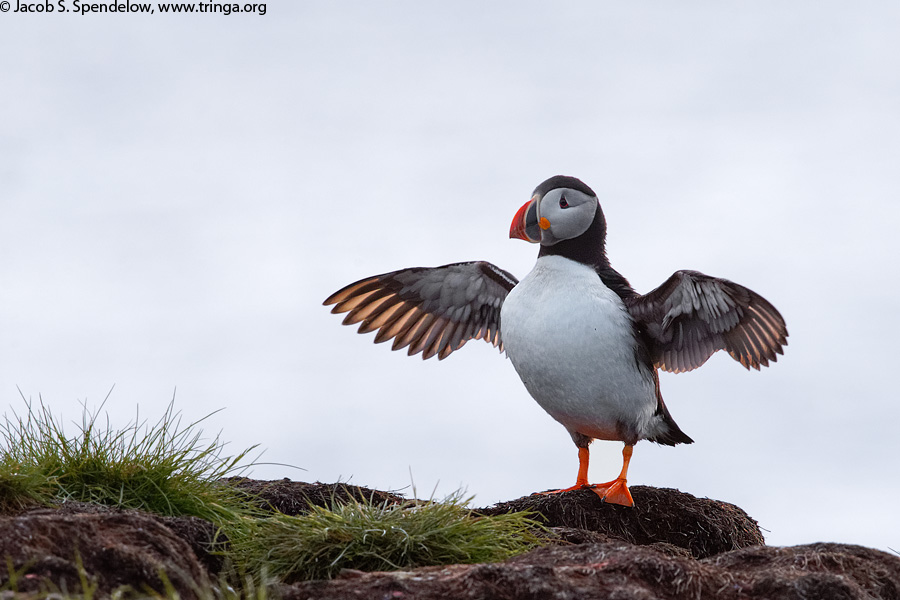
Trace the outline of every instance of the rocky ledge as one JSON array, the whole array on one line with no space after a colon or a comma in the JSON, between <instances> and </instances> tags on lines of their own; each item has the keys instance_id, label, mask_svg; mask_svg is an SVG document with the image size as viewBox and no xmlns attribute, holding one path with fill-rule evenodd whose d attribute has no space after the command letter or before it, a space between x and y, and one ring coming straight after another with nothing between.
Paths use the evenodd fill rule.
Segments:
<instances>
[{"instance_id":1,"label":"rocky ledge","mask_svg":"<svg viewBox=\"0 0 900 600\"><path fill-rule=\"evenodd\" d=\"M547 496L531 496L475 511L484 515L528 509L554 533L550 544L500 563L432 567L390 572L345 571L333 580L283 584L276 592L286 600L366 598L440 600L455 598L540 599L691 599L712 597L724 599L900 599L900 557L877 550L839 543L822 543L790 547L767 547L755 521L737 506L666 489L634 486L635 509L603 504L590 490ZM0 579L5 588L25 594L48 590L48 582L61 591L79 592L85 572L98 598L126 585L135 590L172 588L183 598L196 598L198 581L215 577L221 567L220 558L209 550L216 527L197 518L164 518L143 513L69 502L54 508L40 508L0 517L0 551L12 567ZM327 505L333 497L359 497L403 501L393 494L341 484L240 480L239 484L260 497L265 506L289 514L303 513L310 504Z\"/></svg>"}]
</instances>

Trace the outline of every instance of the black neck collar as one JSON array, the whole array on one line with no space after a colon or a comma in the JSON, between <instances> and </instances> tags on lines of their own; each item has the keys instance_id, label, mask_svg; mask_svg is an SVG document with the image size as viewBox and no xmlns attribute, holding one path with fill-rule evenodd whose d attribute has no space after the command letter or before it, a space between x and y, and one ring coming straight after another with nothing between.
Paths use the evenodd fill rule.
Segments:
<instances>
[{"instance_id":1,"label":"black neck collar","mask_svg":"<svg viewBox=\"0 0 900 600\"><path fill-rule=\"evenodd\" d=\"M587 230L579 236L571 239L561 241L551 246L541 246L538 257L549 256L560 256L591 267L595 270L605 285L618 294L623 300L637 295L627 280L610 266L605 249L607 229L605 217L598 202L593 221Z\"/></svg>"}]
</instances>

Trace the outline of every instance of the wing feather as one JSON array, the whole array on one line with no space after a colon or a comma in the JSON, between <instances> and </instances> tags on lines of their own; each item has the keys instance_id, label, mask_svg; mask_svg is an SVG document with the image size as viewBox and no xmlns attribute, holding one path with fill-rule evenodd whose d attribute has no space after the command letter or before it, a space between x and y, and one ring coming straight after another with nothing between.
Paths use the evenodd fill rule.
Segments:
<instances>
[{"instance_id":1,"label":"wing feather","mask_svg":"<svg viewBox=\"0 0 900 600\"><path fill-rule=\"evenodd\" d=\"M377 283L369 281L359 282L364 285L355 284L355 289L350 291L353 295L343 295L334 301L337 305L334 310L336 312L347 312L355 308L364 302L374 293L378 290Z\"/></svg>"},{"instance_id":2,"label":"wing feather","mask_svg":"<svg viewBox=\"0 0 900 600\"><path fill-rule=\"evenodd\" d=\"M390 317L379 329L376 334L375 343L381 343L395 336L399 333L404 330L404 327L409 325L410 321L416 313L416 309L404 302L397 305L401 308Z\"/></svg>"},{"instance_id":3,"label":"wing feather","mask_svg":"<svg viewBox=\"0 0 900 600\"><path fill-rule=\"evenodd\" d=\"M433 356L437 353L436 346L444 329L448 322L446 319L436 318L432 324L428 329L425 335L409 347L409 356L421 352L423 353L423 360Z\"/></svg>"},{"instance_id":4,"label":"wing feather","mask_svg":"<svg viewBox=\"0 0 900 600\"><path fill-rule=\"evenodd\" d=\"M440 361L449 354L450 344L452 337L461 324L462 323L451 321L447 326L443 328L438 338L432 346L433 354L431 355L438 355ZM449 351L445 354L445 350Z\"/></svg>"},{"instance_id":5,"label":"wing feather","mask_svg":"<svg viewBox=\"0 0 900 600\"><path fill-rule=\"evenodd\" d=\"M432 326L438 317L431 313L423 312L422 317L411 329L404 334L401 347L410 346L409 351L409 355L416 353L421 351L421 347L415 352L415 346L422 346Z\"/></svg>"},{"instance_id":6,"label":"wing feather","mask_svg":"<svg viewBox=\"0 0 900 600\"><path fill-rule=\"evenodd\" d=\"M434 317L415 308L415 313L401 332L397 334L392 345L392 350L397 350L407 347L412 341L413 337L408 334L417 330L423 322Z\"/></svg>"},{"instance_id":7,"label":"wing feather","mask_svg":"<svg viewBox=\"0 0 900 600\"><path fill-rule=\"evenodd\" d=\"M366 302L358 305L349 312L343 321L343 325L350 325L358 323L366 319L381 308L384 304L390 300L387 292L383 290L378 290L370 294L369 293Z\"/></svg>"},{"instance_id":8,"label":"wing feather","mask_svg":"<svg viewBox=\"0 0 900 600\"><path fill-rule=\"evenodd\" d=\"M369 316L365 318L359 329L359 333L368 333L378 330L393 318L396 313L400 312L403 308L403 303L393 296L380 304L377 310L372 311Z\"/></svg>"}]
</instances>

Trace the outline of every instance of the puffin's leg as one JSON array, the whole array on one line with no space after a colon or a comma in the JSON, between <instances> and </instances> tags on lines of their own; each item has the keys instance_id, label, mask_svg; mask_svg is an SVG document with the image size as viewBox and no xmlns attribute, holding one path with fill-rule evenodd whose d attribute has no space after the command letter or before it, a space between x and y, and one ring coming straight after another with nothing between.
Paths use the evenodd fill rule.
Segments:
<instances>
[{"instance_id":1,"label":"puffin's leg","mask_svg":"<svg viewBox=\"0 0 900 600\"><path fill-rule=\"evenodd\" d=\"M589 459L589 448L586 446L578 446L579 467L575 485L567 488L542 492L539 493L543 494L553 494L591 487L587 479Z\"/></svg>"},{"instance_id":2,"label":"puffin's leg","mask_svg":"<svg viewBox=\"0 0 900 600\"><path fill-rule=\"evenodd\" d=\"M594 484L589 487L602 498L605 502L627 506L633 506L633 499L628 489L626 480L629 463L633 452L633 445L626 444L623 449L623 466L618 478L607 483Z\"/></svg>"}]
</instances>

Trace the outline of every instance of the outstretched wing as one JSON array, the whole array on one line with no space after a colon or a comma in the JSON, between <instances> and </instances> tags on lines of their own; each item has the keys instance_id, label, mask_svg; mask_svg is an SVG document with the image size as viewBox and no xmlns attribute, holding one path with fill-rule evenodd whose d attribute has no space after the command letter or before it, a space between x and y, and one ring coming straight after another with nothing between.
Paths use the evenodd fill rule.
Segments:
<instances>
[{"instance_id":1,"label":"outstretched wing","mask_svg":"<svg viewBox=\"0 0 900 600\"><path fill-rule=\"evenodd\" d=\"M508 293L518 282L514 276L490 263L479 261L457 263L431 268L408 268L367 278L349 285L331 295L324 301L325 305L335 304L332 313L349 312L343 321L344 326L360 323L359 333L377 332L374 342L380 343L393 338L392 350L408 347L408 355L423 352L423 360L437 355L440 361L472 339L483 339L502 349L500 330L500 309Z\"/></svg>"},{"instance_id":2,"label":"outstretched wing","mask_svg":"<svg viewBox=\"0 0 900 600\"><path fill-rule=\"evenodd\" d=\"M784 320L772 304L751 290L728 280L708 276L695 271L682 270L675 273L658 288L645 295L636 297L627 301L629 311L650 342L651 357L657 367L672 372L690 371L704 364L715 351L723 349L747 368L759 368L777 360L777 354L782 354L788 334Z\"/></svg>"}]
</instances>

